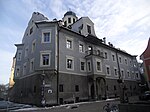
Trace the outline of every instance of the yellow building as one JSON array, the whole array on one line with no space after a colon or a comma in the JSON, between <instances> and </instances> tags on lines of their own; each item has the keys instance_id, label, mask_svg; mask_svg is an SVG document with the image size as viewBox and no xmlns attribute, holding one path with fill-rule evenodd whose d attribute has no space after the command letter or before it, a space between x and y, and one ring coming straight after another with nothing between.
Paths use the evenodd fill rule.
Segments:
<instances>
[{"instance_id":1,"label":"yellow building","mask_svg":"<svg viewBox=\"0 0 150 112\"><path fill-rule=\"evenodd\" d=\"M11 70L11 74L9 80L9 88L12 88L14 84L15 83L13 79L14 79L14 72L15 68L16 58L14 56L12 65Z\"/></svg>"}]
</instances>

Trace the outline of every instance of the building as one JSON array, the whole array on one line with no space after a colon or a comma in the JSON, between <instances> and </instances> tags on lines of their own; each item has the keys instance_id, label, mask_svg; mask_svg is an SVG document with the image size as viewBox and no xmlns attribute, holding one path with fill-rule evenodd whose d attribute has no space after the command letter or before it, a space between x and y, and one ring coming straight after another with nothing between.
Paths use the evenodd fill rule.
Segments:
<instances>
[{"instance_id":1,"label":"building","mask_svg":"<svg viewBox=\"0 0 150 112\"><path fill-rule=\"evenodd\" d=\"M146 84L148 84L148 88L150 88L150 37L148 43L147 47L143 53L141 54L140 59L143 60L143 64L144 70L145 78L148 83Z\"/></svg>"},{"instance_id":2,"label":"building","mask_svg":"<svg viewBox=\"0 0 150 112\"><path fill-rule=\"evenodd\" d=\"M15 102L29 103L39 105L44 104L51 105L75 102L81 101L106 99L104 98L109 97L116 97L120 96L120 87L118 81L119 78L123 83L124 88L128 88L125 94L132 95L138 94L139 91L138 82L140 79L138 65L136 58L137 57L126 52L114 47L110 42L106 45L106 38L100 39L96 36L94 28L94 24L88 17L84 17L78 18L74 12L69 11L64 14L63 20L58 20L54 19L53 21L48 20L48 18L38 12L34 12L29 22L23 37L21 44L14 44L17 48L16 55L16 62L14 79L15 81L14 89L16 89L16 92L13 97Z\"/></svg>"},{"instance_id":3,"label":"building","mask_svg":"<svg viewBox=\"0 0 150 112\"><path fill-rule=\"evenodd\" d=\"M14 81L14 72L15 66L16 58L13 58L13 61L11 69L11 74L9 80L9 88L12 88L15 82Z\"/></svg>"}]
</instances>

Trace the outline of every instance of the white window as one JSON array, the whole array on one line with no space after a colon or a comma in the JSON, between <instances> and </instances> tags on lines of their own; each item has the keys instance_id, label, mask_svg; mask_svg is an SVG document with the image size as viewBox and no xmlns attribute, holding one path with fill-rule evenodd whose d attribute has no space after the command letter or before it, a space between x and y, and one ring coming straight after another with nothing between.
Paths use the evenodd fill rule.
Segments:
<instances>
[{"instance_id":1,"label":"white window","mask_svg":"<svg viewBox=\"0 0 150 112\"><path fill-rule=\"evenodd\" d=\"M22 50L18 50L17 55L17 61L21 61L22 54Z\"/></svg>"},{"instance_id":2,"label":"white window","mask_svg":"<svg viewBox=\"0 0 150 112\"><path fill-rule=\"evenodd\" d=\"M68 37L66 39L66 48L69 49L73 49L73 39Z\"/></svg>"},{"instance_id":3,"label":"white window","mask_svg":"<svg viewBox=\"0 0 150 112\"><path fill-rule=\"evenodd\" d=\"M84 44L83 43L79 41L79 52L83 53L84 51Z\"/></svg>"},{"instance_id":4,"label":"white window","mask_svg":"<svg viewBox=\"0 0 150 112\"><path fill-rule=\"evenodd\" d=\"M51 29L44 29L46 30L42 30L42 43L50 43L51 41Z\"/></svg>"},{"instance_id":5,"label":"white window","mask_svg":"<svg viewBox=\"0 0 150 112\"><path fill-rule=\"evenodd\" d=\"M110 70L110 66L106 65L106 73L107 75L111 75Z\"/></svg>"},{"instance_id":6,"label":"white window","mask_svg":"<svg viewBox=\"0 0 150 112\"><path fill-rule=\"evenodd\" d=\"M23 75L26 75L27 64L25 62L23 65Z\"/></svg>"},{"instance_id":7,"label":"white window","mask_svg":"<svg viewBox=\"0 0 150 112\"><path fill-rule=\"evenodd\" d=\"M41 51L40 54L41 52L40 57L40 65L41 67L45 67L50 66L50 61L51 63L50 59L51 61L51 51Z\"/></svg>"},{"instance_id":8,"label":"white window","mask_svg":"<svg viewBox=\"0 0 150 112\"><path fill-rule=\"evenodd\" d=\"M114 75L117 76L118 76L118 71L116 67L114 67Z\"/></svg>"},{"instance_id":9,"label":"white window","mask_svg":"<svg viewBox=\"0 0 150 112\"><path fill-rule=\"evenodd\" d=\"M85 66L85 60L84 59L80 59L80 71L84 72L86 67Z\"/></svg>"},{"instance_id":10,"label":"white window","mask_svg":"<svg viewBox=\"0 0 150 112\"><path fill-rule=\"evenodd\" d=\"M92 71L91 70L91 61L89 60L88 59L87 64L88 72Z\"/></svg>"},{"instance_id":11,"label":"white window","mask_svg":"<svg viewBox=\"0 0 150 112\"><path fill-rule=\"evenodd\" d=\"M74 70L74 57L68 56L66 56L66 69L69 70Z\"/></svg>"},{"instance_id":12,"label":"white window","mask_svg":"<svg viewBox=\"0 0 150 112\"><path fill-rule=\"evenodd\" d=\"M35 50L36 46L36 41L35 39L32 43L32 54Z\"/></svg>"},{"instance_id":13,"label":"white window","mask_svg":"<svg viewBox=\"0 0 150 112\"><path fill-rule=\"evenodd\" d=\"M31 72L34 71L34 59L31 59L30 64L30 70Z\"/></svg>"},{"instance_id":14,"label":"white window","mask_svg":"<svg viewBox=\"0 0 150 112\"><path fill-rule=\"evenodd\" d=\"M101 72L102 70L102 64L100 59L96 59L96 66L97 72Z\"/></svg>"}]
</instances>

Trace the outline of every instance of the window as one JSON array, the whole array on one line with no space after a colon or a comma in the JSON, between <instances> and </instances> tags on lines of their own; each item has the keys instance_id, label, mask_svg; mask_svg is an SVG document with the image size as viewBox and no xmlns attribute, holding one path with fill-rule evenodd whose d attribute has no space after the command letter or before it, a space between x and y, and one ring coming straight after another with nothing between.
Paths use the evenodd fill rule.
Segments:
<instances>
[{"instance_id":1,"label":"window","mask_svg":"<svg viewBox=\"0 0 150 112\"><path fill-rule=\"evenodd\" d=\"M112 61L115 61L115 56L116 55L112 54Z\"/></svg>"},{"instance_id":2,"label":"window","mask_svg":"<svg viewBox=\"0 0 150 112\"><path fill-rule=\"evenodd\" d=\"M64 103L63 98L59 98L59 103L62 104Z\"/></svg>"},{"instance_id":3,"label":"window","mask_svg":"<svg viewBox=\"0 0 150 112\"><path fill-rule=\"evenodd\" d=\"M67 21L65 21L64 24L65 28L67 25Z\"/></svg>"},{"instance_id":4,"label":"window","mask_svg":"<svg viewBox=\"0 0 150 112\"><path fill-rule=\"evenodd\" d=\"M70 56L67 56L66 59L66 69L70 70L74 70L74 58Z\"/></svg>"},{"instance_id":5,"label":"window","mask_svg":"<svg viewBox=\"0 0 150 112\"><path fill-rule=\"evenodd\" d=\"M30 35L31 35L33 31L33 27L31 28L30 29Z\"/></svg>"},{"instance_id":6,"label":"window","mask_svg":"<svg viewBox=\"0 0 150 112\"><path fill-rule=\"evenodd\" d=\"M28 47L26 47L25 50L25 57L29 56L28 55Z\"/></svg>"},{"instance_id":7,"label":"window","mask_svg":"<svg viewBox=\"0 0 150 112\"><path fill-rule=\"evenodd\" d=\"M64 91L63 88L63 84L60 84L59 87L59 92L63 92Z\"/></svg>"},{"instance_id":8,"label":"window","mask_svg":"<svg viewBox=\"0 0 150 112\"><path fill-rule=\"evenodd\" d=\"M91 62L89 61L87 63L89 73L91 70Z\"/></svg>"},{"instance_id":9,"label":"window","mask_svg":"<svg viewBox=\"0 0 150 112\"><path fill-rule=\"evenodd\" d=\"M46 67L44 66L50 66L51 52L52 51L41 51L41 57L40 66Z\"/></svg>"},{"instance_id":10,"label":"window","mask_svg":"<svg viewBox=\"0 0 150 112\"><path fill-rule=\"evenodd\" d=\"M101 60L97 59L96 60L96 67L98 72L101 71L102 71L102 69Z\"/></svg>"},{"instance_id":11,"label":"window","mask_svg":"<svg viewBox=\"0 0 150 112\"><path fill-rule=\"evenodd\" d=\"M42 31L42 43L50 43L51 41L51 30L50 29L46 29Z\"/></svg>"},{"instance_id":12,"label":"window","mask_svg":"<svg viewBox=\"0 0 150 112\"><path fill-rule=\"evenodd\" d=\"M75 85L75 92L79 92L79 85Z\"/></svg>"},{"instance_id":13,"label":"window","mask_svg":"<svg viewBox=\"0 0 150 112\"><path fill-rule=\"evenodd\" d=\"M31 72L34 71L34 59L31 59L30 64L30 70Z\"/></svg>"},{"instance_id":14,"label":"window","mask_svg":"<svg viewBox=\"0 0 150 112\"><path fill-rule=\"evenodd\" d=\"M50 40L50 33L43 33L44 37L44 42L49 42Z\"/></svg>"},{"instance_id":15,"label":"window","mask_svg":"<svg viewBox=\"0 0 150 112\"><path fill-rule=\"evenodd\" d=\"M87 31L90 35L91 33L91 26L87 25Z\"/></svg>"},{"instance_id":16,"label":"window","mask_svg":"<svg viewBox=\"0 0 150 112\"><path fill-rule=\"evenodd\" d=\"M68 37L67 36L66 43L66 48L71 49L73 49L73 39Z\"/></svg>"},{"instance_id":17,"label":"window","mask_svg":"<svg viewBox=\"0 0 150 112\"><path fill-rule=\"evenodd\" d=\"M117 69L118 68L114 68L114 75L117 76L118 76Z\"/></svg>"},{"instance_id":18,"label":"window","mask_svg":"<svg viewBox=\"0 0 150 112\"><path fill-rule=\"evenodd\" d=\"M130 78L130 73L128 69L127 74L128 78Z\"/></svg>"},{"instance_id":19,"label":"window","mask_svg":"<svg viewBox=\"0 0 150 112\"><path fill-rule=\"evenodd\" d=\"M106 74L109 75L110 75L110 67L108 66L106 66Z\"/></svg>"},{"instance_id":20,"label":"window","mask_svg":"<svg viewBox=\"0 0 150 112\"><path fill-rule=\"evenodd\" d=\"M35 39L32 43L32 54L35 50L36 45L36 41Z\"/></svg>"},{"instance_id":21,"label":"window","mask_svg":"<svg viewBox=\"0 0 150 112\"><path fill-rule=\"evenodd\" d=\"M139 76L137 72L136 74L136 78L139 78Z\"/></svg>"},{"instance_id":22,"label":"window","mask_svg":"<svg viewBox=\"0 0 150 112\"><path fill-rule=\"evenodd\" d=\"M121 71L121 76L123 80L125 77L123 68Z\"/></svg>"},{"instance_id":23,"label":"window","mask_svg":"<svg viewBox=\"0 0 150 112\"><path fill-rule=\"evenodd\" d=\"M127 59L125 59L125 63L127 66L128 62L127 64Z\"/></svg>"},{"instance_id":24,"label":"window","mask_svg":"<svg viewBox=\"0 0 150 112\"><path fill-rule=\"evenodd\" d=\"M114 85L114 90L116 90L116 85Z\"/></svg>"},{"instance_id":25,"label":"window","mask_svg":"<svg viewBox=\"0 0 150 112\"><path fill-rule=\"evenodd\" d=\"M35 94L36 92L36 86L34 86L33 91Z\"/></svg>"},{"instance_id":26,"label":"window","mask_svg":"<svg viewBox=\"0 0 150 112\"><path fill-rule=\"evenodd\" d=\"M80 69L81 71L85 71L85 61L80 61Z\"/></svg>"},{"instance_id":27,"label":"window","mask_svg":"<svg viewBox=\"0 0 150 112\"><path fill-rule=\"evenodd\" d=\"M107 59L108 59L108 55L106 51L104 54L104 58Z\"/></svg>"},{"instance_id":28,"label":"window","mask_svg":"<svg viewBox=\"0 0 150 112\"><path fill-rule=\"evenodd\" d=\"M20 50L18 50L17 55L17 61L21 61L22 53L22 51Z\"/></svg>"},{"instance_id":29,"label":"window","mask_svg":"<svg viewBox=\"0 0 150 112\"><path fill-rule=\"evenodd\" d=\"M79 52L84 52L83 45L84 44L79 44Z\"/></svg>"},{"instance_id":30,"label":"window","mask_svg":"<svg viewBox=\"0 0 150 112\"><path fill-rule=\"evenodd\" d=\"M23 66L23 75L26 75L26 63L24 63Z\"/></svg>"},{"instance_id":31,"label":"window","mask_svg":"<svg viewBox=\"0 0 150 112\"><path fill-rule=\"evenodd\" d=\"M119 62L122 63L122 60L120 56L119 58Z\"/></svg>"},{"instance_id":32,"label":"window","mask_svg":"<svg viewBox=\"0 0 150 112\"><path fill-rule=\"evenodd\" d=\"M75 18L73 18L73 23L75 23Z\"/></svg>"},{"instance_id":33,"label":"window","mask_svg":"<svg viewBox=\"0 0 150 112\"><path fill-rule=\"evenodd\" d=\"M15 70L16 74L15 72L16 75L14 76L18 77L20 74L20 67L18 66L16 66L16 72Z\"/></svg>"},{"instance_id":34,"label":"window","mask_svg":"<svg viewBox=\"0 0 150 112\"><path fill-rule=\"evenodd\" d=\"M68 18L68 23L71 23L71 18Z\"/></svg>"}]
</instances>

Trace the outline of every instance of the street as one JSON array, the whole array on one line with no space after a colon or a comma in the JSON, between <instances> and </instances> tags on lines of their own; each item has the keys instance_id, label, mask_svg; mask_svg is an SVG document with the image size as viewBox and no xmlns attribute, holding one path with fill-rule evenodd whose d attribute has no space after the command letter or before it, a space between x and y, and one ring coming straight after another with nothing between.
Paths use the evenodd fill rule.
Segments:
<instances>
[{"instance_id":1,"label":"street","mask_svg":"<svg viewBox=\"0 0 150 112\"><path fill-rule=\"evenodd\" d=\"M17 110L20 112L32 112L30 111L35 112L104 112L103 107L105 105L108 103L110 103L110 105L114 104L116 105L120 103L120 102L121 101L117 100L112 99L112 100L101 101L85 102L80 103L72 104L63 105L54 107L38 108L32 109L26 110L28 109Z\"/></svg>"}]
</instances>

